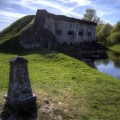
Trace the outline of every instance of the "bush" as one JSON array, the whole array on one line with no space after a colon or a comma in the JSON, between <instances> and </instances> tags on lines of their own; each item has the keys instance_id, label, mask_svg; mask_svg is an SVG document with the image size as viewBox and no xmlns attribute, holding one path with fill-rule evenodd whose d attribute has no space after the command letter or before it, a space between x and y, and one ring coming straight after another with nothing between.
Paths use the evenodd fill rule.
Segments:
<instances>
[{"instance_id":1,"label":"bush","mask_svg":"<svg viewBox=\"0 0 120 120\"><path fill-rule=\"evenodd\" d=\"M97 41L102 42L107 42L107 39L110 35L113 28L111 24L107 23L106 24L98 25L96 28L96 37Z\"/></svg>"},{"instance_id":2,"label":"bush","mask_svg":"<svg viewBox=\"0 0 120 120\"><path fill-rule=\"evenodd\" d=\"M115 42L120 42L120 32L115 32L111 34L110 37L110 38L107 39L110 40L112 42L117 43Z\"/></svg>"},{"instance_id":3,"label":"bush","mask_svg":"<svg viewBox=\"0 0 120 120\"><path fill-rule=\"evenodd\" d=\"M120 21L118 21L113 30L112 31L112 32L116 32L120 31Z\"/></svg>"}]
</instances>

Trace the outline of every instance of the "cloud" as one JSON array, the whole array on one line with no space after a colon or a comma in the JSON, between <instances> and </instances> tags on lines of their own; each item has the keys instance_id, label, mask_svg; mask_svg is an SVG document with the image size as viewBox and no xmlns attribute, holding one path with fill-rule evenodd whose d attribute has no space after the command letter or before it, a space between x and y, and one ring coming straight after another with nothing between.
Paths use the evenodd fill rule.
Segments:
<instances>
[{"instance_id":1,"label":"cloud","mask_svg":"<svg viewBox=\"0 0 120 120\"><path fill-rule=\"evenodd\" d=\"M38 2L40 4L51 7L59 11L60 12L56 14L63 14L69 16L74 15L72 16L80 17L81 15L77 13L73 12L73 10L76 6L74 4L70 7L68 6L70 5L62 4L67 2L64 2L60 4L59 3L54 1L55 2L51 1L53 2L49 1L45 0L47 1L43 0L45 1L41 0L42 1ZM60 1L59 0L59 2L60 2ZM35 2L34 1L34 3L35 3Z\"/></svg>"},{"instance_id":2,"label":"cloud","mask_svg":"<svg viewBox=\"0 0 120 120\"><path fill-rule=\"evenodd\" d=\"M81 0L83 1L77 0L65 0L67 1L63 0L59 0L65 3L76 3L80 6L92 5L91 4L91 0Z\"/></svg>"},{"instance_id":3,"label":"cloud","mask_svg":"<svg viewBox=\"0 0 120 120\"><path fill-rule=\"evenodd\" d=\"M14 21L19 18L25 16L25 14L23 14L12 11L9 12L5 10L1 11L0 12L0 21L5 21L3 22L7 21L5 22L10 22Z\"/></svg>"},{"instance_id":4,"label":"cloud","mask_svg":"<svg viewBox=\"0 0 120 120\"><path fill-rule=\"evenodd\" d=\"M106 2L102 0L101 1L99 4L97 0L97 3L95 0L92 5L93 9L95 9L97 14L97 16L102 17L114 14L118 12L118 10L116 8L117 4L119 7L118 3L115 2L110 0L106 0Z\"/></svg>"},{"instance_id":5,"label":"cloud","mask_svg":"<svg viewBox=\"0 0 120 120\"><path fill-rule=\"evenodd\" d=\"M4 28L6 27L15 21L19 18L23 17L24 15L25 17L25 14L19 13L16 11L17 12L13 11L9 11L9 13L7 10L4 10L0 11L0 31Z\"/></svg>"},{"instance_id":6,"label":"cloud","mask_svg":"<svg viewBox=\"0 0 120 120\"><path fill-rule=\"evenodd\" d=\"M70 6L64 2L63 2L59 0L53 1L55 0L18 0L20 1L12 0L5 0L7 1L3 1L6 6L3 6L1 10L0 8L0 18L1 20L0 27L3 22L11 23L18 19L19 18L28 14L30 14L29 12L36 14L35 13L37 9L45 9L55 14L63 14L68 16L72 16L80 18L81 16L81 15L73 11L73 10L76 6L78 4L71 4ZM74 1L70 0L69 3L71 3Z\"/></svg>"},{"instance_id":7,"label":"cloud","mask_svg":"<svg viewBox=\"0 0 120 120\"><path fill-rule=\"evenodd\" d=\"M12 0L13 1L8 1L8 3L12 4L10 3L18 5L31 10L35 11L40 8L42 7L40 6L46 6L46 9L48 9L48 7L55 9L57 10L55 11L59 11L55 13L58 14L62 14L70 16L72 15L78 17L82 16L81 15L72 11L76 6L75 7L73 3L75 3L76 1L79 5L81 3L76 0L75 1L73 0L69 0L69 3L70 3L72 3L71 7L70 8L68 4L64 4L64 3L68 3L68 2L63 1L61 0L56 1L48 0L22 0L18 1ZM61 4L58 2L62 2ZM86 1L88 0L84 0ZM51 12L53 12L52 10ZM84 3L85 5L85 2Z\"/></svg>"},{"instance_id":8,"label":"cloud","mask_svg":"<svg viewBox=\"0 0 120 120\"><path fill-rule=\"evenodd\" d=\"M89 6L92 4L91 0L82 0L82 2L79 0L18 0L20 1L14 0L6 0L6 3L10 5L8 6L12 5L16 5L19 6L24 13L24 15L26 11L29 10L34 11L35 14L36 10L41 8L42 10L43 8L48 10L50 12L57 14L63 14L69 16L80 18L83 16L83 13L74 11L74 9L78 8L79 7L86 6L90 5Z\"/></svg>"},{"instance_id":9,"label":"cloud","mask_svg":"<svg viewBox=\"0 0 120 120\"><path fill-rule=\"evenodd\" d=\"M28 14L36 14L36 10L39 9L45 9L49 12L53 13L54 14L60 14L72 17L78 18L82 18L83 15L86 9L90 8L91 9L95 9L98 17L102 18L102 20L108 20L113 22L116 20L117 22L119 18L113 15L119 14L118 15L119 17L120 5L120 0L83 0L1 0L0 9L0 28L2 25L2 28L4 23L9 24L13 22L19 18ZM110 18L112 19L109 19ZM117 19L114 19L115 18Z\"/></svg>"},{"instance_id":10,"label":"cloud","mask_svg":"<svg viewBox=\"0 0 120 120\"><path fill-rule=\"evenodd\" d=\"M33 0L18 0L20 1L12 0L7 0L7 3L12 5L16 5L20 7L21 9L24 8L22 9L27 8L31 10L36 11L37 7L38 6L35 6L31 1ZM25 12L24 10L23 12Z\"/></svg>"}]
</instances>

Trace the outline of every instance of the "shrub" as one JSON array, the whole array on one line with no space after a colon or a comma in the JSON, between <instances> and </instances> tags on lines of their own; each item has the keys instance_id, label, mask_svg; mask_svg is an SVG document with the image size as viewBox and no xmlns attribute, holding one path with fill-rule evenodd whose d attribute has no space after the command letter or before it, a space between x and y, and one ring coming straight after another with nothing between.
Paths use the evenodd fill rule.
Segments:
<instances>
[{"instance_id":1,"label":"shrub","mask_svg":"<svg viewBox=\"0 0 120 120\"><path fill-rule=\"evenodd\" d=\"M115 32L111 34L110 38L107 39L110 40L112 42L117 43L115 42L120 42L120 32Z\"/></svg>"}]
</instances>

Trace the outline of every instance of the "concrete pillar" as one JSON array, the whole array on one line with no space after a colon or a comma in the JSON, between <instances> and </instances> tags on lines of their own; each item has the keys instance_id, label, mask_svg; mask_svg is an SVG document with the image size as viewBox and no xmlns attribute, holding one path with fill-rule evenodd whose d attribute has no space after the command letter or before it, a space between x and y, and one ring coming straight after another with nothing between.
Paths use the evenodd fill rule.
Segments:
<instances>
[{"instance_id":1,"label":"concrete pillar","mask_svg":"<svg viewBox=\"0 0 120 120\"><path fill-rule=\"evenodd\" d=\"M76 30L76 42L79 42L79 32L80 31Z\"/></svg>"},{"instance_id":2,"label":"concrete pillar","mask_svg":"<svg viewBox=\"0 0 120 120\"><path fill-rule=\"evenodd\" d=\"M28 73L27 65L28 61L22 57L18 56L19 57L16 57L10 60L10 73L8 89L8 93L5 95L6 101L12 108L16 109L23 108L23 110L25 106L29 106L35 103L36 101L36 95L33 94L32 91L30 83L30 81Z\"/></svg>"},{"instance_id":3,"label":"concrete pillar","mask_svg":"<svg viewBox=\"0 0 120 120\"><path fill-rule=\"evenodd\" d=\"M92 27L92 42L95 41L95 27Z\"/></svg>"},{"instance_id":4,"label":"concrete pillar","mask_svg":"<svg viewBox=\"0 0 120 120\"><path fill-rule=\"evenodd\" d=\"M87 39L88 35L87 27L85 27L84 30L84 42L87 41L88 37Z\"/></svg>"},{"instance_id":5,"label":"concrete pillar","mask_svg":"<svg viewBox=\"0 0 120 120\"><path fill-rule=\"evenodd\" d=\"M91 37L90 33L91 35L90 31L91 33L89 26L87 29L87 42L90 42L90 35Z\"/></svg>"},{"instance_id":6,"label":"concrete pillar","mask_svg":"<svg viewBox=\"0 0 120 120\"><path fill-rule=\"evenodd\" d=\"M64 33L63 32L64 36L63 38L64 40L64 43L65 41L68 45L70 42L68 35L68 29L66 29L63 31Z\"/></svg>"},{"instance_id":7,"label":"concrete pillar","mask_svg":"<svg viewBox=\"0 0 120 120\"><path fill-rule=\"evenodd\" d=\"M83 28L84 32L83 39L83 44L86 40L86 31L85 30L86 28L85 27Z\"/></svg>"}]
</instances>

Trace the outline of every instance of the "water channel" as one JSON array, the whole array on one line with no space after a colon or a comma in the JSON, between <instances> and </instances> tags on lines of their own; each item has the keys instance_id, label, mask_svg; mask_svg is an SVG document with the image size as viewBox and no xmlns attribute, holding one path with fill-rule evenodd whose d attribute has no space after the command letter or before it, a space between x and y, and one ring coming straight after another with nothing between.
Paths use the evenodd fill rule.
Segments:
<instances>
[{"instance_id":1,"label":"water channel","mask_svg":"<svg viewBox=\"0 0 120 120\"><path fill-rule=\"evenodd\" d=\"M118 53L116 53L112 51L107 51L107 57L109 58L102 59L98 59L94 60L94 65L97 70L104 73L112 76L118 79L120 79L120 54Z\"/></svg>"},{"instance_id":2,"label":"water channel","mask_svg":"<svg viewBox=\"0 0 120 120\"><path fill-rule=\"evenodd\" d=\"M70 52L72 51L68 52L62 52L73 57L81 60L91 67L97 69L99 71L114 77L120 80L120 53L117 53L110 50L104 49L88 50L87 49L83 50L76 51Z\"/></svg>"}]
</instances>

